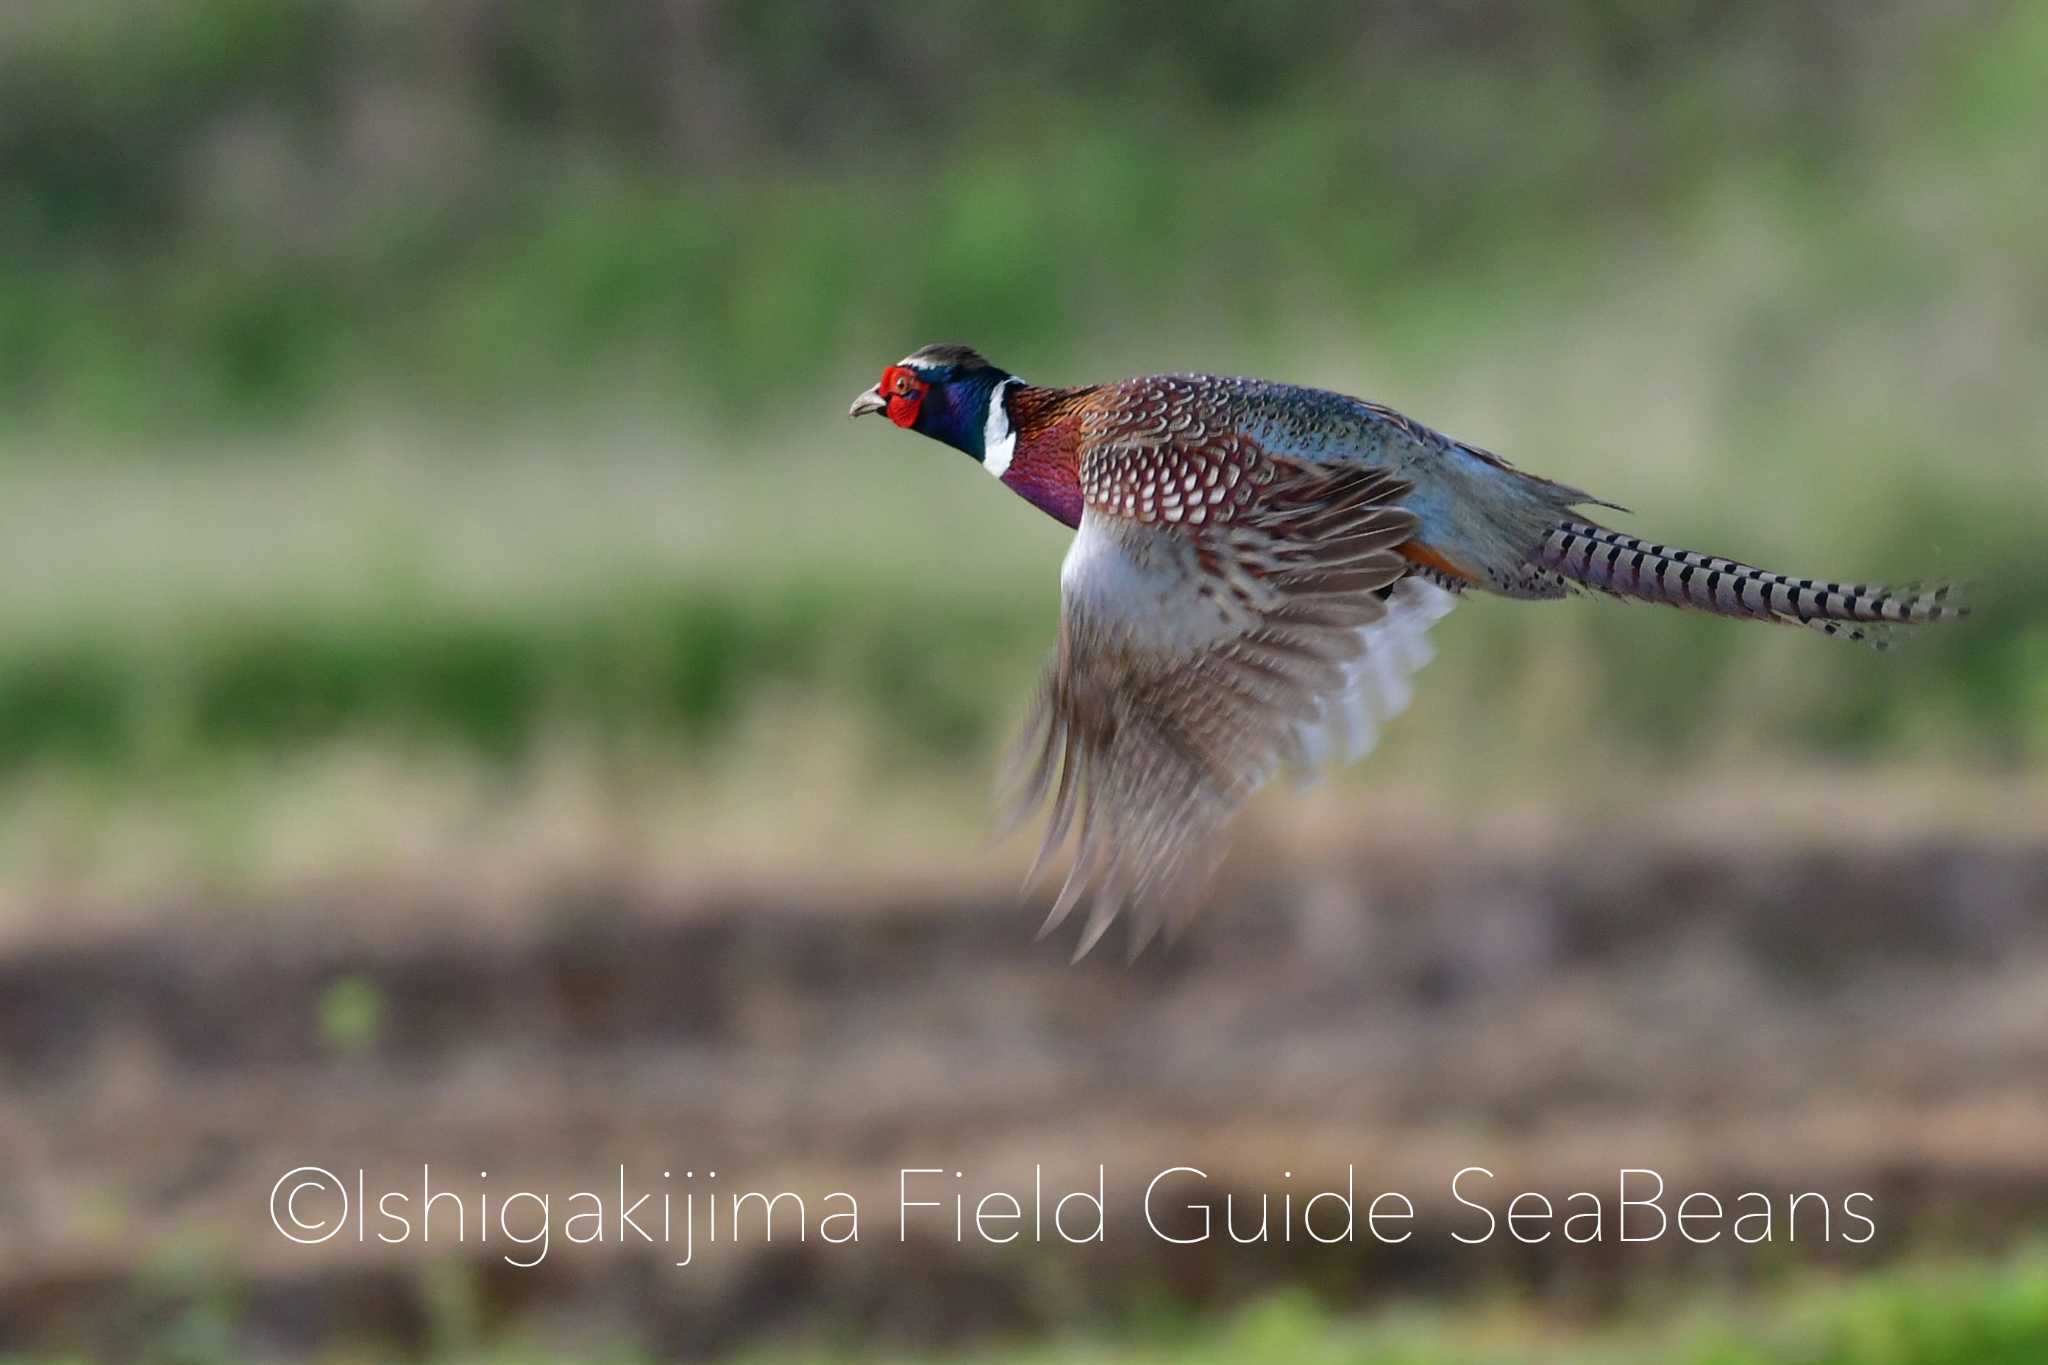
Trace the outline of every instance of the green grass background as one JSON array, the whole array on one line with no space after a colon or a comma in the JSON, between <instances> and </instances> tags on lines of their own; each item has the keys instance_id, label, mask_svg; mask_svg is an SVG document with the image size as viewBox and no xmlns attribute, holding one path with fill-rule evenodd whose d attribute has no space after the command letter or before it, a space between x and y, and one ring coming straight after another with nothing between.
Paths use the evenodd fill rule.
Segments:
<instances>
[{"instance_id":1,"label":"green grass background","mask_svg":"<svg viewBox=\"0 0 2048 1365\"><path fill-rule=\"evenodd\" d=\"M1337 1316L1304 1294L1283 1293L1223 1315L1196 1318L1166 1307L1121 1325L1080 1329L1045 1343L944 1351L787 1343L740 1355L742 1365L859 1365L890 1360L912 1365L1149 1365L1178 1362L1190 1365L1515 1365L1602 1365L1654 1360L1670 1365L2034 1365L2048 1350L2048 1266L2039 1250L2026 1250L1986 1263L1943 1262L1843 1278L1808 1272L1772 1289L1736 1297L1707 1290L1671 1299L1653 1295L1604 1320L1549 1317L1507 1300L1456 1314L1440 1307L1390 1308L1362 1317ZM150 1358L168 1362L223 1362L235 1359L229 1303L189 1307L168 1317ZM532 1365L563 1358L557 1347L541 1343L474 1346L461 1309L452 1301L433 1331L441 1365ZM579 1358L597 1365L641 1365L649 1356L582 1342ZM71 1365L56 1358L7 1357L4 1365ZM358 1359L344 1352L322 1358L338 1365Z\"/></svg>"},{"instance_id":2,"label":"green grass background","mask_svg":"<svg viewBox=\"0 0 2048 1365\"><path fill-rule=\"evenodd\" d=\"M1574 2L1540 14L1483 5L1469 30L1388 7L1200 5L1169 29L1079 1L1000 15L925 13L906 33L880 5L710 7L687 24L652 6L488 6L461 20L425 4L178 1L28 7L0 29L0 245L16 267L0 298L0 778L65 766L127 776L362 741L519 764L547 739L664 750L686 766L729 750L765 697L847 716L892 770L956 764L995 745L1049 636L1059 538L966 477L958 457L840 419L846 395L915 343L957 335L1028 375L1060 382L1163 367L1269 372L1364 393L1642 511L1631 527L1802 573L1975 579L1981 619L1881 662L1812 639L1593 605L1472 608L1449 624L1428 700L1495 765L1631 757L1662 765L1731 751L1797 760L2027 766L2048 746L2048 575L2037 549L2048 487L2047 181L2048 8Z\"/></svg>"}]
</instances>

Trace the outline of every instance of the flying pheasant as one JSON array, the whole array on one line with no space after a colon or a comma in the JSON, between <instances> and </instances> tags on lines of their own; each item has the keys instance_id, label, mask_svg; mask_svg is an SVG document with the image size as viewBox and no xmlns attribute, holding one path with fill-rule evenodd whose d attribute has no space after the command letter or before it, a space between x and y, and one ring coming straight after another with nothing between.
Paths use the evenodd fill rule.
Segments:
<instances>
[{"instance_id":1,"label":"flying pheasant","mask_svg":"<svg viewBox=\"0 0 2048 1365\"><path fill-rule=\"evenodd\" d=\"M1072 869L1044 927L1049 933L1085 898L1092 903L1076 956L1085 955L1124 906L1135 909L1134 954L1163 923L1178 923L1170 893L1195 887L1222 855L1221 826L1283 764L1307 768L1359 758L1411 696L1410 676L1431 657L1425 632L1471 589L1522 599L1558 598L1580 588L1723 615L1804 626L1882 646L1890 629L1962 616L1946 585L1885 587L1802 580L1612 531L1574 512L1581 505L1615 507L1579 490L1519 471L1497 455L1447 437L1383 406L1329 391L1249 379L1167 374L1076 388L1030 386L963 345L930 345L905 358L851 404L850 416L873 413L965 452L1012 490L1077 532L1063 563L1060 643L1013 761L1019 817L1053 796L1039 865L1080 825Z\"/></svg>"}]
</instances>

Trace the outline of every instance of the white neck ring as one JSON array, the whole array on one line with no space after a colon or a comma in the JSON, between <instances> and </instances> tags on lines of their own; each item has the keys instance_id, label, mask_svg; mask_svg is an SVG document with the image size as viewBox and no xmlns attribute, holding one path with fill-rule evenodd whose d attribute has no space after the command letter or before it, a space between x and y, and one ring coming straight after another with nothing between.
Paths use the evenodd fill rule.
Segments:
<instances>
[{"instance_id":1,"label":"white neck ring","mask_svg":"<svg viewBox=\"0 0 2048 1365\"><path fill-rule=\"evenodd\" d=\"M1010 386L1022 384L1021 380L1012 377L999 382L991 391L984 429L984 466L991 475L1001 479L1009 467L1015 451L1016 433L1009 419L1004 403L1005 392Z\"/></svg>"}]
</instances>

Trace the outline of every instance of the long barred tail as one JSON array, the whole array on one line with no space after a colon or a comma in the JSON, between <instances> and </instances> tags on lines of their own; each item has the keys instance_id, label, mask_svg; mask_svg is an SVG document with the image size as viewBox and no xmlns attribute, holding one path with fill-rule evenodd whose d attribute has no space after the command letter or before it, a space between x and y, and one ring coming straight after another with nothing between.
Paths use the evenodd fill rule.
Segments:
<instances>
[{"instance_id":1,"label":"long barred tail","mask_svg":"<svg viewBox=\"0 0 2048 1365\"><path fill-rule=\"evenodd\" d=\"M1969 608L1953 603L1954 589L1950 584L1852 585L1793 578L1720 557L1654 544L1583 521L1565 519L1548 534L1531 567L1609 594L1733 616L1795 624L1885 648L1891 627L1966 617Z\"/></svg>"}]
</instances>

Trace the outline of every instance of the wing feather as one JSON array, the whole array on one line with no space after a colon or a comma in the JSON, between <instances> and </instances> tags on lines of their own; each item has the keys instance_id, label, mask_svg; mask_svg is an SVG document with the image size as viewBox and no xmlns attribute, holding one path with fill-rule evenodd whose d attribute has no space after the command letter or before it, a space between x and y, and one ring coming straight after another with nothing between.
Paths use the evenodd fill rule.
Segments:
<instances>
[{"instance_id":1,"label":"wing feather","mask_svg":"<svg viewBox=\"0 0 2048 1365\"><path fill-rule=\"evenodd\" d=\"M1222 856L1222 829L1241 804L1285 762L1309 765L1361 753L1379 726L1406 702L1409 674L1429 657L1422 633L1453 601L1450 593L1414 578L1397 548L1414 533L1414 518L1397 504L1409 486L1384 470L1353 464L1308 465L1261 456L1243 475L1259 496L1227 504L1206 524L1139 520L1124 509L1136 503L1122 492L1088 505L1063 570L1061 640L1013 758L1013 817L1027 816L1051 794L1052 808L1031 878L1072 838L1074 861L1040 933L1052 933L1086 900L1089 910L1075 956L1089 952L1123 910L1133 909L1133 953L1160 930L1176 931L1191 912L1186 902Z\"/></svg>"}]
</instances>

